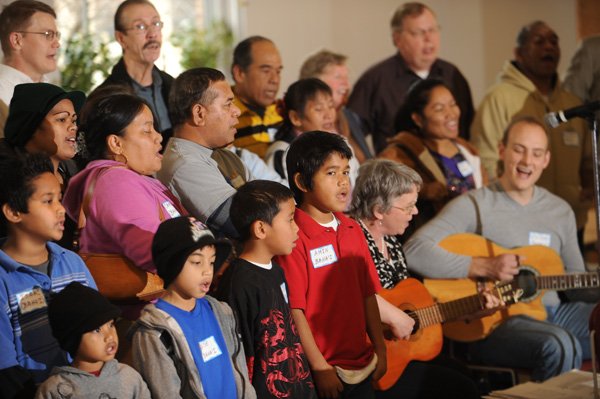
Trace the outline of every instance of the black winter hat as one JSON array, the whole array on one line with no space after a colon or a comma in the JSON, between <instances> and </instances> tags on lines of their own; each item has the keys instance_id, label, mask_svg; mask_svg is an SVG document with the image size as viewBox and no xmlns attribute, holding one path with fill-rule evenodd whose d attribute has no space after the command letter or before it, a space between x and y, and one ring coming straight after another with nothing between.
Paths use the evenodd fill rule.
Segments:
<instances>
[{"instance_id":1,"label":"black winter hat","mask_svg":"<svg viewBox=\"0 0 600 399\"><path fill-rule=\"evenodd\" d=\"M152 248L153 261L156 267L158 275L163 279L165 289L179 275L188 257L193 251L208 245L214 245L216 249L216 257L214 268L215 273L220 268L231 252L232 247L229 241L224 239L217 240L207 226L192 217L182 216L166 220L161 223L153 239Z\"/></svg>"},{"instance_id":2,"label":"black winter hat","mask_svg":"<svg viewBox=\"0 0 600 399\"><path fill-rule=\"evenodd\" d=\"M53 335L57 340L61 348L66 351L75 358L83 334L89 332L118 317L121 312L119 308L111 303L97 291L78 282L72 282L61 291L52 297L48 309L48 316Z\"/></svg>"},{"instance_id":3,"label":"black winter hat","mask_svg":"<svg viewBox=\"0 0 600 399\"><path fill-rule=\"evenodd\" d=\"M13 96L10 103L8 116L5 124L4 133L6 139L11 145L19 147L24 147L34 134L36 130L51 109L59 102L64 99L69 99L73 104L75 113L78 114L85 101L86 96L83 92L79 91L68 92L57 86L47 83L26 83L15 86Z\"/></svg>"}]
</instances>

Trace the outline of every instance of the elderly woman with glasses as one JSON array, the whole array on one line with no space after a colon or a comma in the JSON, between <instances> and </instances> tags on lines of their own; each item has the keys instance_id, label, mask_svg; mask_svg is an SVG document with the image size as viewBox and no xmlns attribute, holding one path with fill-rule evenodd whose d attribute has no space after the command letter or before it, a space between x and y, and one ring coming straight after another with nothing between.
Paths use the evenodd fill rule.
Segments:
<instances>
[{"instance_id":1,"label":"elderly woman with glasses","mask_svg":"<svg viewBox=\"0 0 600 399\"><path fill-rule=\"evenodd\" d=\"M417 201L423 181L419 174L409 167L390 160L380 159L372 159L361 165L353 192L350 213L362 228L383 289L392 289L409 276L407 265L399 236L404 233L413 217L418 214ZM477 386L470 377L466 368L458 362L440 356L428 362L412 360L407 366L395 384L387 390L376 392L376 398L456 398L479 398ZM402 311L383 299L378 299L382 322L396 319ZM486 307L497 307L499 302L486 293ZM405 338L403 330L399 335L391 325L391 333L399 339ZM390 366L394 359L388 357L388 371Z\"/></svg>"}]
</instances>

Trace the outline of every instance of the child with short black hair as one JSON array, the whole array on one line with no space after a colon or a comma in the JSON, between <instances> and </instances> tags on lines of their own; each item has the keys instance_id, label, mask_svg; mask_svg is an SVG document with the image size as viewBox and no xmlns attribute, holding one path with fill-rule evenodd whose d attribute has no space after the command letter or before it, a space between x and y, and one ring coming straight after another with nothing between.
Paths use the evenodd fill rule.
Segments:
<instances>
[{"instance_id":1,"label":"child with short black hair","mask_svg":"<svg viewBox=\"0 0 600 399\"><path fill-rule=\"evenodd\" d=\"M69 353L73 359L71 366L54 367L51 375L38 389L35 399L74 398L150 398L149 390L139 373L129 366L118 362L115 358L119 343L114 321L121 313L120 309L112 304L97 291L74 281L53 297L48 309L48 316L53 334L63 350Z\"/></svg>"},{"instance_id":2,"label":"child with short black hair","mask_svg":"<svg viewBox=\"0 0 600 399\"><path fill-rule=\"evenodd\" d=\"M227 240L217 240L207 227L191 217L178 217L162 222L153 238L152 255L159 276L163 279L166 293L155 305L151 304L146 306L131 332L133 336L133 364L147 382L154 399L167 398L250 399L257 397L249 381L244 351L241 344L232 310L226 303L220 302L208 295L214 272L219 269L231 252L231 246Z\"/></svg>"},{"instance_id":3,"label":"child with short black hair","mask_svg":"<svg viewBox=\"0 0 600 399\"><path fill-rule=\"evenodd\" d=\"M35 384L45 380L53 367L68 364L67 354L62 350L52 335L47 316L47 308L51 293L58 293L71 282L76 281L96 289L95 282L80 257L52 242L61 238L64 230L65 210L61 203L61 190L49 158L44 155L17 154L4 150L0 155L0 223L8 235L0 240L0 354L0 398L11 398L17 395L32 396L35 392Z\"/></svg>"},{"instance_id":4,"label":"child with short black hair","mask_svg":"<svg viewBox=\"0 0 600 399\"><path fill-rule=\"evenodd\" d=\"M284 270L290 288L289 299L293 317L312 371L312 375L320 397L374 398L371 380L378 380L386 372L386 353L375 293L380 284L360 225L343 214L351 191L349 178L351 151L341 136L320 131L306 132L292 142L286 158L289 182L298 204L294 218L300 229L299 239L291 254L277 258ZM367 342L367 333L371 342Z\"/></svg>"},{"instance_id":5,"label":"child with short black hair","mask_svg":"<svg viewBox=\"0 0 600 399\"><path fill-rule=\"evenodd\" d=\"M310 369L291 315L288 299L288 289L283 270L272 260L273 256L290 254L298 237L298 227L294 221L295 205L292 192L286 187L278 183L264 180L256 180L247 183L238 189L232 200L230 211L232 221L243 241L244 247L240 257L229 265L220 280L216 297L228 302L238 317L251 380L259 398L315 398L316 394L310 373Z\"/></svg>"}]
</instances>

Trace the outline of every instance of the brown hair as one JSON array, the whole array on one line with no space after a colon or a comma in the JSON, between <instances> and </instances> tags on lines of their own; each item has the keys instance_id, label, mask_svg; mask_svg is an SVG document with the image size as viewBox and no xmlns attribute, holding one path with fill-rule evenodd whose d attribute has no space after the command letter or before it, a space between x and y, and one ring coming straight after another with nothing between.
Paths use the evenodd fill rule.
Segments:
<instances>
[{"instance_id":1,"label":"brown hair","mask_svg":"<svg viewBox=\"0 0 600 399\"><path fill-rule=\"evenodd\" d=\"M429 10L433 15L433 11L429 7L422 3L416 2L407 2L397 8L391 20L390 26L393 31L401 31L402 29L403 22L406 17L416 17L422 14L425 10Z\"/></svg>"},{"instance_id":2,"label":"brown hair","mask_svg":"<svg viewBox=\"0 0 600 399\"><path fill-rule=\"evenodd\" d=\"M122 15L126 8L132 5L148 5L152 7L156 10L156 8L150 1L146 0L124 0L118 7L114 17L114 27L115 31L124 32L126 28L123 25L121 19L122 19Z\"/></svg>"},{"instance_id":3,"label":"brown hair","mask_svg":"<svg viewBox=\"0 0 600 399\"><path fill-rule=\"evenodd\" d=\"M5 6L0 14L0 43L5 56L9 55L11 51L9 36L13 32L26 29L30 22L31 17L37 12L47 13L56 19L56 14L52 7L39 1L33 0L17 0Z\"/></svg>"}]
</instances>

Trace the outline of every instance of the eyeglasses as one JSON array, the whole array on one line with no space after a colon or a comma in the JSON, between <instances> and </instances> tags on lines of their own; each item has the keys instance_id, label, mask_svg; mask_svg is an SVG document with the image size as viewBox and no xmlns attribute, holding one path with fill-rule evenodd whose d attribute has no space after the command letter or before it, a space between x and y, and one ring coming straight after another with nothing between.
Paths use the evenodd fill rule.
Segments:
<instances>
[{"instance_id":1,"label":"eyeglasses","mask_svg":"<svg viewBox=\"0 0 600 399\"><path fill-rule=\"evenodd\" d=\"M149 24L148 24L141 22L136 24L131 28L124 29L124 31L128 31L133 30L137 33L144 33L148 32L151 28L155 28L159 30L163 29L164 23L161 21L155 21Z\"/></svg>"},{"instance_id":2,"label":"eyeglasses","mask_svg":"<svg viewBox=\"0 0 600 399\"><path fill-rule=\"evenodd\" d=\"M412 214L413 211L417 208L416 204L413 204L406 207L401 207L393 206L391 207L397 209L401 210L404 213L408 215Z\"/></svg>"},{"instance_id":3,"label":"eyeglasses","mask_svg":"<svg viewBox=\"0 0 600 399\"><path fill-rule=\"evenodd\" d=\"M16 31L16 33L20 33L37 34L44 35L47 41L54 41L55 37L57 39L55 40L60 40L61 36L61 32L58 31L48 30L43 32L22 31Z\"/></svg>"},{"instance_id":4,"label":"eyeglasses","mask_svg":"<svg viewBox=\"0 0 600 399\"><path fill-rule=\"evenodd\" d=\"M421 39L428 35L430 36L439 33L440 29L442 29L438 26L436 26L428 29L424 29L410 30L406 29L405 31L414 38L419 38Z\"/></svg>"}]
</instances>

